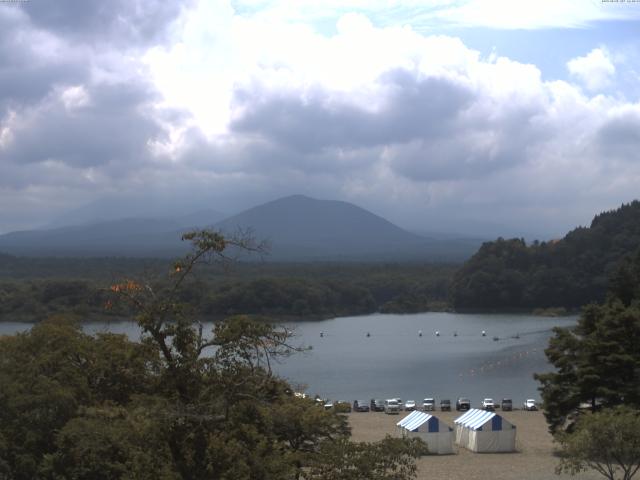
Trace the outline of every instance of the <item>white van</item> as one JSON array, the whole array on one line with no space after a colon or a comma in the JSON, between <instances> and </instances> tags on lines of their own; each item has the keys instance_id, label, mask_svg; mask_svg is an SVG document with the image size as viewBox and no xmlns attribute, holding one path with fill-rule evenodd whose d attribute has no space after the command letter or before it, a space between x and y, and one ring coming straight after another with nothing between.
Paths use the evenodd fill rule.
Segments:
<instances>
[{"instance_id":1,"label":"white van","mask_svg":"<svg viewBox=\"0 0 640 480\"><path fill-rule=\"evenodd\" d=\"M388 399L386 400L385 401L384 408L384 412L387 414L399 414L400 408L400 404L397 399Z\"/></svg>"}]
</instances>

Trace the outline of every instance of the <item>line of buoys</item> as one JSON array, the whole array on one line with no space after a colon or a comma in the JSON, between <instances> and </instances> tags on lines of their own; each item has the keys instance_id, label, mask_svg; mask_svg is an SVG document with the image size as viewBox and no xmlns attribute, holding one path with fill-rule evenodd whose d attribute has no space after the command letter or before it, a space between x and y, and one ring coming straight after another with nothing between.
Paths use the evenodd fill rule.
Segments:
<instances>
[{"instance_id":1,"label":"line of buoys","mask_svg":"<svg viewBox=\"0 0 640 480\"><path fill-rule=\"evenodd\" d=\"M495 341L512 338L513 339L520 339L520 335L521 334L517 333L514 335L502 338L498 336L494 336L491 338ZM436 329L434 333L436 337L441 337L441 332ZM481 336L484 337L488 336L486 330L481 330ZM418 329L418 337L423 337L423 331ZM326 337L325 336L325 332L321 331L318 335L322 338ZM454 337L458 337L459 333L455 330L452 335ZM371 337L371 333L366 331L365 336L367 337ZM395 335L384 334L380 334L383 336L393 336ZM522 334L527 335L528 333Z\"/></svg>"},{"instance_id":2,"label":"line of buoys","mask_svg":"<svg viewBox=\"0 0 640 480\"><path fill-rule=\"evenodd\" d=\"M469 369L467 373L463 372L458 375L461 378L468 376L474 376L477 374L487 373L495 369L508 366L513 363L538 353L538 348L533 348L532 350L522 351L501 359L490 362L485 362L478 367Z\"/></svg>"}]
</instances>

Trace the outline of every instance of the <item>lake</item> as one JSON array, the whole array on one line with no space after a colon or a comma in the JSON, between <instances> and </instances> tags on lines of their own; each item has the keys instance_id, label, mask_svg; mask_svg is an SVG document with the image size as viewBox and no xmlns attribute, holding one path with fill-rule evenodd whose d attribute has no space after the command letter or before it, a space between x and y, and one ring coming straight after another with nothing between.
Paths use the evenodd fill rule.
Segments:
<instances>
[{"instance_id":1,"label":"lake","mask_svg":"<svg viewBox=\"0 0 640 480\"><path fill-rule=\"evenodd\" d=\"M543 353L554 326L569 326L576 323L577 317L550 318L515 314L463 314L431 312L407 315L377 314L353 317L344 317L317 322L285 323L286 327L296 330L294 344L312 347L311 351L295 355L274 366L277 372L294 384L304 384L308 393L326 398L347 400L397 397L421 401L424 397L449 398L453 401L459 396L468 396L476 407L486 396L498 401L503 397L511 397L517 407L527 398L540 398L532 373L549 371L550 367ZM139 330L135 324L127 322L107 323L87 323L85 330L92 333L105 330L126 334L133 339L139 338ZM0 334L27 330L31 325L12 322L0 323Z\"/></svg>"}]
</instances>

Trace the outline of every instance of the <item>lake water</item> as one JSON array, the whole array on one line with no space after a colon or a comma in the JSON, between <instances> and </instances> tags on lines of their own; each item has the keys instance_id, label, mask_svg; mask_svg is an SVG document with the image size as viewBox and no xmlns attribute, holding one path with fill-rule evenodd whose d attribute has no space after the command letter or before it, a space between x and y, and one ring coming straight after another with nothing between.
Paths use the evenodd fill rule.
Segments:
<instances>
[{"instance_id":1,"label":"lake water","mask_svg":"<svg viewBox=\"0 0 640 480\"><path fill-rule=\"evenodd\" d=\"M503 397L511 397L517 407L527 398L540 398L532 373L550 371L544 352L553 327L575 325L576 317L552 318L506 314L423 313L410 315L389 315L378 314L354 317L344 317L318 322L286 323L287 328L296 329L294 344L312 347L311 351L292 356L276 366L277 372L294 384L304 384L308 393L328 398L345 400L398 397L420 401L425 397L450 398L453 402L459 396L468 396L476 407L487 396L499 401ZM139 338L139 330L134 323L120 322L116 323L89 323L85 328L87 332L109 331L126 334L133 339ZM28 324L0 323L0 334L27 330Z\"/></svg>"}]
</instances>

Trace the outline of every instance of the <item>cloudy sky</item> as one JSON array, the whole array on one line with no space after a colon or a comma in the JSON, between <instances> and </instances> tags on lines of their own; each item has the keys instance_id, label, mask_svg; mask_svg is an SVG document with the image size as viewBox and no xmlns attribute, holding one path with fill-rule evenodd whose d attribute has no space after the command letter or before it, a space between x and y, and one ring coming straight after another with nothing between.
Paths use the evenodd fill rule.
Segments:
<instances>
[{"instance_id":1,"label":"cloudy sky","mask_svg":"<svg viewBox=\"0 0 640 480\"><path fill-rule=\"evenodd\" d=\"M172 214L209 208L229 213L292 193L350 201L414 230L557 236L576 225L588 223L594 214L640 196L640 2L592 0L430 0L426 1L362 0L285 1L273 0L125 0L0 0L0 232L49 224L67 218Z\"/></svg>"}]
</instances>

